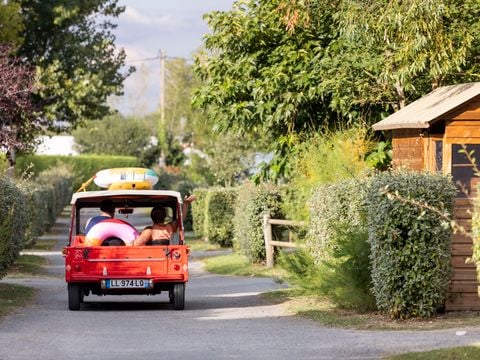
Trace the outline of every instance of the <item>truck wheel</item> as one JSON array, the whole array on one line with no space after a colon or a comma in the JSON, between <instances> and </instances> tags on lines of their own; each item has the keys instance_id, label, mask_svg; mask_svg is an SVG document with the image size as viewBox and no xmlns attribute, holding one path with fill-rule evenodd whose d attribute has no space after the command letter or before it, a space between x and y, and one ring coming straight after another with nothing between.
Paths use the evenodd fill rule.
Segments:
<instances>
[{"instance_id":1,"label":"truck wheel","mask_svg":"<svg viewBox=\"0 0 480 360\"><path fill-rule=\"evenodd\" d=\"M176 310L183 310L185 306L185 284L183 283L175 283L173 287L173 308Z\"/></svg>"},{"instance_id":2,"label":"truck wheel","mask_svg":"<svg viewBox=\"0 0 480 360\"><path fill-rule=\"evenodd\" d=\"M174 303L174 295L173 286L170 290L169 288L169 303L172 304Z\"/></svg>"},{"instance_id":3,"label":"truck wheel","mask_svg":"<svg viewBox=\"0 0 480 360\"><path fill-rule=\"evenodd\" d=\"M80 305L82 300L82 296L81 291L79 284L69 283L68 286L68 300L69 310L76 311L80 309Z\"/></svg>"}]
</instances>

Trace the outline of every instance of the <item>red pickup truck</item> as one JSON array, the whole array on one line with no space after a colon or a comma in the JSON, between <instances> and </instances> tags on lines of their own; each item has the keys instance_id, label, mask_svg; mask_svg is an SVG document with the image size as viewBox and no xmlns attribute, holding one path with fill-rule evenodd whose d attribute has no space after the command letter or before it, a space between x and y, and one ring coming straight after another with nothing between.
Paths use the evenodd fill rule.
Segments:
<instances>
[{"instance_id":1,"label":"red pickup truck","mask_svg":"<svg viewBox=\"0 0 480 360\"><path fill-rule=\"evenodd\" d=\"M68 306L70 310L79 310L85 298L90 295L117 295L134 294L153 295L168 291L170 302L175 310L183 310L185 305L185 287L189 277L188 270L188 258L189 250L185 244L182 214L182 199L180 193L172 191L156 190L120 190L83 191L73 194L72 201L70 236L68 246L64 249L66 281L68 285ZM145 226L151 225L150 210L158 206L166 208L169 220L178 224L170 239L159 245L132 246L132 241ZM114 218L97 224L86 234L85 229L88 219L98 214L101 203L107 200L115 207ZM95 229L95 236L88 235Z\"/></svg>"}]
</instances>

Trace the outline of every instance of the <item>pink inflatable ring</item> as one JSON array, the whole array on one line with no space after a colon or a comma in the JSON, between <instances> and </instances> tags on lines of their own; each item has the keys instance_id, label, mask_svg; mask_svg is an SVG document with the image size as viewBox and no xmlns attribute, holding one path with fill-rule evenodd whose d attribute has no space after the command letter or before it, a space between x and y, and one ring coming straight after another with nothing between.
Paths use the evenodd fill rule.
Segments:
<instances>
[{"instance_id":1,"label":"pink inflatable ring","mask_svg":"<svg viewBox=\"0 0 480 360\"><path fill-rule=\"evenodd\" d=\"M139 234L137 230L129 223L119 219L106 219L96 224L90 229L86 235L85 240L85 246L101 246L103 242L107 239L112 238L116 238L120 239L127 245L131 245L133 241Z\"/></svg>"}]
</instances>

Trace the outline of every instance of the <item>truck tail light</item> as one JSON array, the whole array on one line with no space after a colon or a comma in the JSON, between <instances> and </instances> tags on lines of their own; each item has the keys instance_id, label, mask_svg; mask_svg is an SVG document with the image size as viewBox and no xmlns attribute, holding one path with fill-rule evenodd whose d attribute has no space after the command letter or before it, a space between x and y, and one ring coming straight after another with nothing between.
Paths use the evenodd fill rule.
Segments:
<instances>
[{"instance_id":1,"label":"truck tail light","mask_svg":"<svg viewBox=\"0 0 480 360\"><path fill-rule=\"evenodd\" d=\"M179 264L175 264L174 263L173 268L175 271L179 271L180 269L180 265Z\"/></svg>"}]
</instances>

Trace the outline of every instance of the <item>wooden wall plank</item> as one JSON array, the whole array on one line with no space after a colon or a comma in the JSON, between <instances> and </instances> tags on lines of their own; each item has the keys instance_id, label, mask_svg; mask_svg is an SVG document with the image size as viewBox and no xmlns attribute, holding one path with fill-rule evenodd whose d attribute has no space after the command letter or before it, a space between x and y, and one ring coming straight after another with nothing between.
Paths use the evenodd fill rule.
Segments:
<instances>
[{"instance_id":1,"label":"wooden wall plank","mask_svg":"<svg viewBox=\"0 0 480 360\"><path fill-rule=\"evenodd\" d=\"M475 311L480 310L480 300L477 294L473 293L450 293L446 302L445 306L447 311Z\"/></svg>"},{"instance_id":2,"label":"wooden wall plank","mask_svg":"<svg viewBox=\"0 0 480 360\"><path fill-rule=\"evenodd\" d=\"M452 255L463 256L471 256L473 252L473 244L454 244L456 243L452 244L451 249Z\"/></svg>"},{"instance_id":3,"label":"wooden wall plank","mask_svg":"<svg viewBox=\"0 0 480 360\"><path fill-rule=\"evenodd\" d=\"M449 138L480 138L480 126L480 120L478 123L477 121L477 126L447 126L446 129L446 137Z\"/></svg>"}]
</instances>

